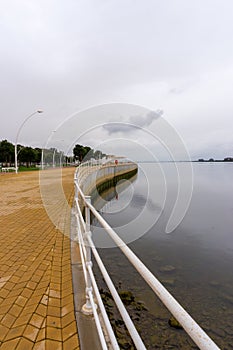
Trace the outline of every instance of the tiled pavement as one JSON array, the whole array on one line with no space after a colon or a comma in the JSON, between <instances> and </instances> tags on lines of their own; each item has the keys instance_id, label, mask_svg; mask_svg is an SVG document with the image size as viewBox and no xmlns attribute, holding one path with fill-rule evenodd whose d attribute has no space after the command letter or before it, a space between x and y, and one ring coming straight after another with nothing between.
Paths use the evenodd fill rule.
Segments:
<instances>
[{"instance_id":1,"label":"tiled pavement","mask_svg":"<svg viewBox=\"0 0 233 350\"><path fill-rule=\"evenodd\" d=\"M47 215L42 203L39 186L39 172L24 173L0 175L0 250L0 350L58 350L62 349L67 350L79 349L78 338L74 311L70 253L70 240L56 228ZM74 169L63 169L63 188L68 202L72 204L73 194L73 179Z\"/></svg>"}]
</instances>

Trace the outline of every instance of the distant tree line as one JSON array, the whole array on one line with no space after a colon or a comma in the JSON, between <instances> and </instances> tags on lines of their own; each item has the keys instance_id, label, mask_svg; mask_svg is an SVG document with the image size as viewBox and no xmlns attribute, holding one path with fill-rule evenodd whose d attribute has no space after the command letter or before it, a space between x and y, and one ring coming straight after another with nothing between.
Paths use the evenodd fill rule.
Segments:
<instances>
[{"instance_id":1,"label":"distant tree line","mask_svg":"<svg viewBox=\"0 0 233 350\"><path fill-rule=\"evenodd\" d=\"M17 146L18 160L20 165L20 163L24 164L28 167L32 165L32 164L36 164L40 163L41 159L42 150L39 148L33 148L28 146L24 146L19 144ZM1 142L0 140L0 162L4 165L8 165L12 166L14 164L15 160L15 147L13 144L6 140L2 140Z\"/></svg>"},{"instance_id":2,"label":"distant tree line","mask_svg":"<svg viewBox=\"0 0 233 350\"><path fill-rule=\"evenodd\" d=\"M64 156L63 152L58 151L56 148L52 148L44 150L44 154L45 162L52 164L56 158L62 158L66 163L70 161L71 157L75 160L80 162L91 159L91 158L98 159L106 156L107 155L98 150L95 150L87 146L76 144L73 150L73 157ZM19 165L24 165L28 167L34 166L41 163L42 149L40 148L34 148L29 146L25 146L18 144L17 149L18 161ZM15 159L15 145L5 139L0 142L0 163L4 166L10 166L14 165Z\"/></svg>"},{"instance_id":3,"label":"distant tree line","mask_svg":"<svg viewBox=\"0 0 233 350\"><path fill-rule=\"evenodd\" d=\"M201 158L197 160L200 162L233 162L233 157L226 157L223 159L219 159L209 158L208 160Z\"/></svg>"},{"instance_id":4,"label":"distant tree line","mask_svg":"<svg viewBox=\"0 0 233 350\"><path fill-rule=\"evenodd\" d=\"M95 151L95 150L87 146L79 145L81 144L76 144L73 150L73 152L75 160L76 160L80 162L92 159L92 158L97 159L105 157L107 155L98 150Z\"/></svg>"}]
</instances>

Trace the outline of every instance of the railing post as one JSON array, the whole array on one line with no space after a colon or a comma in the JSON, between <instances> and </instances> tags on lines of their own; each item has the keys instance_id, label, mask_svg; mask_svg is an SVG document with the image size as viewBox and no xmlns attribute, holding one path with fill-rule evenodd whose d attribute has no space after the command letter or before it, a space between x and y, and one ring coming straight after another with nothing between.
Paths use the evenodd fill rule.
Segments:
<instances>
[{"instance_id":1,"label":"railing post","mask_svg":"<svg viewBox=\"0 0 233 350\"><path fill-rule=\"evenodd\" d=\"M76 169L74 176L75 191L75 197L74 195L75 199L78 199L78 190L76 185L78 182L77 170Z\"/></svg>"},{"instance_id":2,"label":"railing post","mask_svg":"<svg viewBox=\"0 0 233 350\"><path fill-rule=\"evenodd\" d=\"M88 270L88 266L92 267L91 254L91 248L88 241L88 237L91 237L90 222L90 210L86 203L85 204L85 215L86 227L84 239L86 250L86 263L87 271L86 290L86 302L83 306L82 308L82 312L87 315L89 315L93 314L92 306L90 300L89 295L90 291L92 294L92 289L91 278ZM91 196L85 196L85 200L86 202L91 203ZM97 308L96 304L95 307Z\"/></svg>"}]
</instances>

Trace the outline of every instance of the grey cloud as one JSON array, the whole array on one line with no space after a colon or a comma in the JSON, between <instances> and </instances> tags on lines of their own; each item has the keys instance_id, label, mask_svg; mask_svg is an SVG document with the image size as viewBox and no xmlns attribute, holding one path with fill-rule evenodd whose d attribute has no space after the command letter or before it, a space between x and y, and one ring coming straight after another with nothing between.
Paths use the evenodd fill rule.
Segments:
<instances>
[{"instance_id":1,"label":"grey cloud","mask_svg":"<svg viewBox=\"0 0 233 350\"><path fill-rule=\"evenodd\" d=\"M110 123L103 125L103 129L107 131L110 135L112 134L121 132L122 133L127 133L133 131L131 130L136 128L134 127L136 126L121 122L110 122Z\"/></svg>"},{"instance_id":2,"label":"grey cloud","mask_svg":"<svg viewBox=\"0 0 233 350\"><path fill-rule=\"evenodd\" d=\"M1 51L5 54L0 55L1 77L0 92L1 96L0 139L8 139L13 142L19 128L25 117L39 107L45 111L41 119L36 117L26 124L20 135L20 142L41 146L53 129L69 115L80 109L113 101L136 104L156 109L158 105L166 110L166 117L180 133L189 146L190 153L196 152L196 145L200 145L203 131L208 130L208 135L202 136L211 146L216 144L216 140L226 145L226 134L233 129L232 109L233 53L232 37L233 25L232 18L233 2L229 0L223 2L210 0L202 1L172 0L167 7L167 2L150 0L145 2L121 0L108 1L88 0L49 1L5 0L1 2ZM117 118L117 123L107 124L102 130L101 137L119 132L126 134L139 128L155 124L153 115L128 117L126 126ZM222 157L231 152L231 145L212 148L212 154L221 153L218 157ZM216 134L213 142L209 137L210 130ZM208 147L204 145L199 152L204 153L203 147ZM221 16L221 25L217 25ZM134 130L130 124L135 124Z\"/></svg>"},{"instance_id":3,"label":"grey cloud","mask_svg":"<svg viewBox=\"0 0 233 350\"><path fill-rule=\"evenodd\" d=\"M110 134L119 133L128 133L141 128L150 126L153 122L162 116L163 112L162 110L158 110L156 111L152 111L148 112L145 116L138 115L132 116L127 120L124 122L111 122L107 124L104 125L103 128L105 130Z\"/></svg>"},{"instance_id":4,"label":"grey cloud","mask_svg":"<svg viewBox=\"0 0 233 350\"><path fill-rule=\"evenodd\" d=\"M147 113L145 117L139 116L134 116L130 117L129 122L130 123L141 127L150 126L154 120L155 120L162 116L163 112L162 110L159 110L155 111L151 111Z\"/></svg>"}]
</instances>

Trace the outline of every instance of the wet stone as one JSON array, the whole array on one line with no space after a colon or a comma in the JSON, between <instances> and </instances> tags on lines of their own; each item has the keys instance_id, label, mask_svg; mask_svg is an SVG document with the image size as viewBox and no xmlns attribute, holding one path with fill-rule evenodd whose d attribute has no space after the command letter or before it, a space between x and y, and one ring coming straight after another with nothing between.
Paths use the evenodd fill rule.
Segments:
<instances>
[{"instance_id":1,"label":"wet stone","mask_svg":"<svg viewBox=\"0 0 233 350\"><path fill-rule=\"evenodd\" d=\"M120 291L119 294L124 304L126 304L126 305L131 303L134 302L135 298L132 293L131 291Z\"/></svg>"},{"instance_id":2,"label":"wet stone","mask_svg":"<svg viewBox=\"0 0 233 350\"><path fill-rule=\"evenodd\" d=\"M162 284L169 286L174 286L175 282L175 280L173 279L165 279L161 280Z\"/></svg>"},{"instance_id":3,"label":"wet stone","mask_svg":"<svg viewBox=\"0 0 233 350\"><path fill-rule=\"evenodd\" d=\"M213 333L220 337L224 337L223 338L225 337L225 333L224 330L223 330L219 328L220 329L216 329L212 330Z\"/></svg>"},{"instance_id":4,"label":"wet stone","mask_svg":"<svg viewBox=\"0 0 233 350\"><path fill-rule=\"evenodd\" d=\"M166 265L161 267L160 267L159 271L162 272L168 273L173 272L177 269L173 266L171 265Z\"/></svg>"},{"instance_id":5,"label":"wet stone","mask_svg":"<svg viewBox=\"0 0 233 350\"><path fill-rule=\"evenodd\" d=\"M220 285L219 282L218 282L214 280L212 282L211 280L209 284L214 287L218 287Z\"/></svg>"},{"instance_id":6,"label":"wet stone","mask_svg":"<svg viewBox=\"0 0 233 350\"><path fill-rule=\"evenodd\" d=\"M226 334L231 335L229 336L233 336L233 330L232 326L227 326L226 328L225 326L225 330Z\"/></svg>"},{"instance_id":7,"label":"wet stone","mask_svg":"<svg viewBox=\"0 0 233 350\"><path fill-rule=\"evenodd\" d=\"M158 344L158 340L159 340L157 335L153 335L151 336L150 337L150 341L153 346L154 346Z\"/></svg>"},{"instance_id":8,"label":"wet stone","mask_svg":"<svg viewBox=\"0 0 233 350\"><path fill-rule=\"evenodd\" d=\"M172 316L169 320L168 322L171 327L178 329L183 329L182 325L175 319L176 318Z\"/></svg>"},{"instance_id":9,"label":"wet stone","mask_svg":"<svg viewBox=\"0 0 233 350\"><path fill-rule=\"evenodd\" d=\"M224 293L223 297L225 301L233 305L233 296L232 296L225 294Z\"/></svg>"},{"instance_id":10,"label":"wet stone","mask_svg":"<svg viewBox=\"0 0 233 350\"><path fill-rule=\"evenodd\" d=\"M152 260L154 262L161 262L162 260L163 259L159 256L155 256L157 257L153 257Z\"/></svg>"},{"instance_id":11,"label":"wet stone","mask_svg":"<svg viewBox=\"0 0 233 350\"><path fill-rule=\"evenodd\" d=\"M126 339L122 338L118 340L118 344L119 344L121 349L132 350L135 348L133 347L132 346Z\"/></svg>"}]
</instances>

